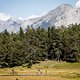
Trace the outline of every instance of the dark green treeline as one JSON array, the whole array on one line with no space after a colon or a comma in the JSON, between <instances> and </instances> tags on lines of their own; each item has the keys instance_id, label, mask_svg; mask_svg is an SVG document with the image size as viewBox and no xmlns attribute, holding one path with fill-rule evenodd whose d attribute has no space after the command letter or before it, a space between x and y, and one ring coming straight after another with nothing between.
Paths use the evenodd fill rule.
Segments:
<instances>
[{"instance_id":1,"label":"dark green treeline","mask_svg":"<svg viewBox=\"0 0 80 80\"><path fill-rule=\"evenodd\" d=\"M53 27L49 27L48 30L46 30L43 28L38 27L37 29L32 29L28 27L26 30L25 34L23 30L20 26L20 31L17 33L13 33L12 31L11 35L6 29L5 31L0 33L0 67L12 67L16 66L25 65L29 67L33 66L31 65L37 63L38 61L47 60L45 59L49 60L47 59L53 60L64 61L73 62L80 61L80 23L79 25L75 24L76 25L71 25L67 28L66 29L63 25L61 28L56 29Z\"/></svg>"}]
</instances>

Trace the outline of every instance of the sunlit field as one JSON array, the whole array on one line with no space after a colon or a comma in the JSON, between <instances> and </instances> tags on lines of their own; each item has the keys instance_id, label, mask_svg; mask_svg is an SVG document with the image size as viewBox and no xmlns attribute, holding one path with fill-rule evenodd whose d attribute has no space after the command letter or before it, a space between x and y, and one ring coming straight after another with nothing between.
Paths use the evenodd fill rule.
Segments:
<instances>
[{"instance_id":1,"label":"sunlit field","mask_svg":"<svg viewBox=\"0 0 80 80\"><path fill-rule=\"evenodd\" d=\"M26 67L19 66L21 67L8 68L0 69L0 75L5 74L6 75L10 75L13 68L16 73L14 76L0 76L0 80L80 80L80 63L71 63L63 62L49 61L44 61L42 62L41 62L32 66L33 67L29 69Z\"/></svg>"}]
</instances>

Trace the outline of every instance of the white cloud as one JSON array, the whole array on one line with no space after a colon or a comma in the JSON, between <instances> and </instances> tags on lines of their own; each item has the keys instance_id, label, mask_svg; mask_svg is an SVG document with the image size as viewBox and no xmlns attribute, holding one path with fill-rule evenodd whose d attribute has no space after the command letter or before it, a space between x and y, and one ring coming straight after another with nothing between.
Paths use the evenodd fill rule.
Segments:
<instances>
[{"instance_id":1,"label":"white cloud","mask_svg":"<svg viewBox=\"0 0 80 80\"><path fill-rule=\"evenodd\" d=\"M80 8L80 0L78 0L76 4L76 8Z\"/></svg>"},{"instance_id":2,"label":"white cloud","mask_svg":"<svg viewBox=\"0 0 80 80\"><path fill-rule=\"evenodd\" d=\"M31 15L33 16L30 16L26 19L36 18L40 16L35 15Z\"/></svg>"},{"instance_id":3,"label":"white cloud","mask_svg":"<svg viewBox=\"0 0 80 80\"><path fill-rule=\"evenodd\" d=\"M26 18L27 19L35 18L40 17L46 14L46 12L40 15L32 15Z\"/></svg>"},{"instance_id":4,"label":"white cloud","mask_svg":"<svg viewBox=\"0 0 80 80\"><path fill-rule=\"evenodd\" d=\"M3 14L5 13L0 13L0 20L5 21L11 18L11 16L9 15Z\"/></svg>"},{"instance_id":5,"label":"white cloud","mask_svg":"<svg viewBox=\"0 0 80 80\"><path fill-rule=\"evenodd\" d=\"M21 17L19 17L19 20L25 20Z\"/></svg>"}]
</instances>

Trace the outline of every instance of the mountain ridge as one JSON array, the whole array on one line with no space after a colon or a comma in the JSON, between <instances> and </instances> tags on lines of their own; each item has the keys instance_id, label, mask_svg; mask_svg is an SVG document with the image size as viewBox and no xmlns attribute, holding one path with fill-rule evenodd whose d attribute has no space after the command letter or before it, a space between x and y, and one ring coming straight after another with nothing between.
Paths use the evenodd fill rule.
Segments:
<instances>
[{"instance_id":1,"label":"mountain ridge","mask_svg":"<svg viewBox=\"0 0 80 80\"><path fill-rule=\"evenodd\" d=\"M10 32L13 32L11 31L15 32L19 31L19 28L22 27L24 31L26 29L28 25L34 28L36 28L40 26L41 27L46 29L47 28L52 26L56 26L56 28L62 26L63 25L64 26L68 26L68 25L77 23L78 25L80 22L80 8L73 8L73 6L68 4L63 4L61 5L56 8L52 10L51 10L44 15L40 17L28 19L26 20L21 20L15 17L8 15L7 16L7 17L4 15L3 14L3 19L4 17L7 18L8 17L10 19L5 20L1 20L1 17L0 20L0 33L2 30L3 32L5 28L6 29Z\"/></svg>"}]
</instances>

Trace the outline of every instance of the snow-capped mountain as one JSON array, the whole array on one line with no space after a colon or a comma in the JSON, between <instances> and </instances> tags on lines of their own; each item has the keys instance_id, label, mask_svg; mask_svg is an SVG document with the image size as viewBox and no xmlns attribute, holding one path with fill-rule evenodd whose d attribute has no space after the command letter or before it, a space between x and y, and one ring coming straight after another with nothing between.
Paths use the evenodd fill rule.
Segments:
<instances>
[{"instance_id":1,"label":"snow-capped mountain","mask_svg":"<svg viewBox=\"0 0 80 80\"><path fill-rule=\"evenodd\" d=\"M15 32L19 31L19 27L20 29L22 22L23 24L23 20L21 20L12 16L4 14L1 13L0 16L0 32L4 31L6 29L10 32Z\"/></svg>"},{"instance_id":2,"label":"snow-capped mountain","mask_svg":"<svg viewBox=\"0 0 80 80\"><path fill-rule=\"evenodd\" d=\"M77 8L73 8L71 5L67 4L63 4L61 5L55 9L52 10L47 13L41 17L33 18L26 20L25 20L21 18L19 19L20 18L16 18L12 16L0 13L0 32L5 30L6 28L9 32L13 32L11 31L15 32L19 31L19 28L22 27L24 31L26 29L28 25L29 25L34 28L36 28L40 26L40 27L47 28L52 26L56 26L56 28L61 26L63 26L61 25L66 26L70 24L73 24L78 23L79 25L80 21L80 8L79 7Z\"/></svg>"},{"instance_id":3,"label":"snow-capped mountain","mask_svg":"<svg viewBox=\"0 0 80 80\"><path fill-rule=\"evenodd\" d=\"M62 26L62 25L66 26L71 24L80 23L80 8L73 8L71 5L67 4L63 4L61 5L55 9L50 11L45 15L41 17L36 20L33 20L32 24L30 25L35 28L39 26L46 28L48 27L55 26L57 27L55 28Z\"/></svg>"},{"instance_id":4,"label":"snow-capped mountain","mask_svg":"<svg viewBox=\"0 0 80 80\"><path fill-rule=\"evenodd\" d=\"M27 26L33 27L34 26L30 26L33 24L40 18L38 17L36 18L32 18L24 21L21 26L25 29L27 28ZM34 28L35 28L36 27L34 27Z\"/></svg>"}]
</instances>

